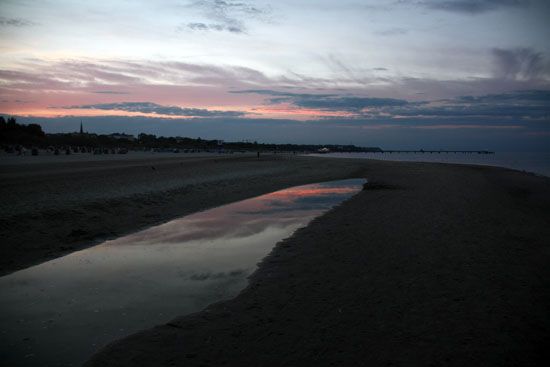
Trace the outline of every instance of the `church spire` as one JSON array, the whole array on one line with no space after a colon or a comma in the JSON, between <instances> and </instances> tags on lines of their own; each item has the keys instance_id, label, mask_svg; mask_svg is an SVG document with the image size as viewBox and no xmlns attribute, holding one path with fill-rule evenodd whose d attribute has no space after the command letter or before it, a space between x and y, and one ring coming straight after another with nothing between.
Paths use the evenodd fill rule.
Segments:
<instances>
[{"instance_id":1,"label":"church spire","mask_svg":"<svg viewBox=\"0 0 550 367\"><path fill-rule=\"evenodd\" d=\"M82 121L81 119L80 126L80 134L83 134L83 126Z\"/></svg>"}]
</instances>

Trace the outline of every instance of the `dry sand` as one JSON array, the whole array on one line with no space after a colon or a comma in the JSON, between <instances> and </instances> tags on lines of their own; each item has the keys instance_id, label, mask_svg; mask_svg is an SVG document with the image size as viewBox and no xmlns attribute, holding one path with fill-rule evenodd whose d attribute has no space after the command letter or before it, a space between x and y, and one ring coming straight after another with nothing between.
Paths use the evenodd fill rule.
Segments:
<instances>
[{"instance_id":1,"label":"dry sand","mask_svg":"<svg viewBox=\"0 0 550 367\"><path fill-rule=\"evenodd\" d=\"M211 305L206 309L110 344L88 362L88 366L272 366L337 365L500 366L538 365L547 351L550 323L550 266L550 179L499 168L435 164L272 156L258 161L253 157L210 157L126 160L107 165L39 163L35 172L1 167L2 206L3 269L5 273L71 250L91 243L98 235L113 236L180 215L292 185L350 177L365 177L375 184L278 244L250 280L250 285L233 300ZM29 182L42 185L43 194L38 196L36 187L23 188ZM16 215L9 216L11 204Z\"/></svg>"}]
</instances>

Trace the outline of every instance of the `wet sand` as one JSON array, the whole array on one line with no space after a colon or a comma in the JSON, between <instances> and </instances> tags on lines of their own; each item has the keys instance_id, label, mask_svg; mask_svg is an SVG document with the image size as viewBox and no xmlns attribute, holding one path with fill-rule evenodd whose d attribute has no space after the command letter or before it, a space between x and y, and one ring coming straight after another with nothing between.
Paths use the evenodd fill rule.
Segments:
<instances>
[{"instance_id":1,"label":"wet sand","mask_svg":"<svg viewBox=\"0 0 550 367\"><path fill-rule=\"evenodd\" d=\"M233 157L227 156L134 161L128 160L111 166L86 164L76 167L47 166L32 173L2 166L2 198L9 191L20 194L25 182L44 182L42 196L36 194L35 205L27 198L7 197L20 217L7 225L3 217L2 237L9 243L3 245L2 268L5 273L90 244L101 231L103 236L113 236L180 215L297 184L362 176L371 181L367 189L278 244L251 278L249 286L234 299L209 306L204 310L112 343L87 362L89 366L188 366L373 365L493 366L535 365L545 356L550 327L550 293L548 289L550 274L550 179L498 168L435 164L270 156L259 162L253 157ZM25 192L31 196L37 191L31 187Z\"/></svg>"}]
</instances>

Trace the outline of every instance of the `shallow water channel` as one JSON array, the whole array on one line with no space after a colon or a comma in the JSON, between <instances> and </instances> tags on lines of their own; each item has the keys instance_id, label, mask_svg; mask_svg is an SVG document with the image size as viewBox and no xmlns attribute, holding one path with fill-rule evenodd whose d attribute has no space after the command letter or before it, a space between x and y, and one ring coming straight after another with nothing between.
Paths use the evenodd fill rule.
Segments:
<instances>
[{"instance_id":1,"label":"shallow water channel","mask_svg":"<svg viewBox=\"0 0 550 367\"><path fill-rule=\"evenodd\" d=\"M233 297L247 285L247 278L257 267L257 263L270 252L274 245L330 208L357 193L365 181L361 178L294 187L190 215L59 258L0 278L0 366L79 366L101 347L112 341L140 330L167 322L176 317L198 311L211 303Z\"/></svg>"}]
</instances>

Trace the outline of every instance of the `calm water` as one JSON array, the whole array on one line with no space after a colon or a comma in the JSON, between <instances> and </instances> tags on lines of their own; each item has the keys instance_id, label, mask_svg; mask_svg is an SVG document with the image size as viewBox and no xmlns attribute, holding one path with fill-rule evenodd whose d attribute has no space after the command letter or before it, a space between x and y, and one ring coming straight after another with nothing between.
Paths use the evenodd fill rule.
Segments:
<instances>
[{"instance_id":1,"label":"calm water","mask_svg":"<svg viewBox=\"0 0 550 367\"><path fill-rule=\"evenodd\" d=\"M538 153L532 152L497 152L494 154L479 154L431 153L336 153L322 154L326 157L353 158L360 158L386 160L401 161L435 162L448 163L486 165L503 167L535 173L539 175L550 176L550 152L544 152Z\"/></svg>"},{"instance_id":2,"label":"calm water","mask_svg":"<svg viewBox=\"0 0 550 367\"><path fill-rule=\"evenodd\" d=\"M0 278L0 366L69 366L80 365L102 346L109 342L142 329L167 322L178 316L198 311L214 302L233 297L247 285L247 278L277 242L291 235L297 228L305 226L310 220L358 192L365 180L354 179L295 187L191 215L20 271Z\"/></svg>"}]
</instances>

